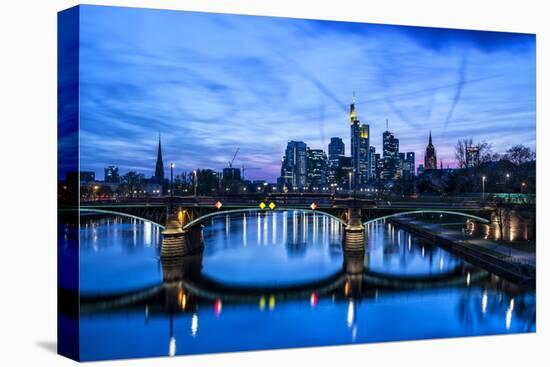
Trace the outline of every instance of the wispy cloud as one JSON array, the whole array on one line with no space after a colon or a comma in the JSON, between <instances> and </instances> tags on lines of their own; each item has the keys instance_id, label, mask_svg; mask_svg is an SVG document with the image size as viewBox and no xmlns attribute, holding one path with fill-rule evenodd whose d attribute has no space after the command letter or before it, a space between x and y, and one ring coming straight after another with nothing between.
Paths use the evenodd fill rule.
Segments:
<instances>
[{"instance_id":1,"label":"wispy cloud","mask_svg":"<svg viewBox=\"0 0 550 367\"><path fill-rule=\"evenodd\" d=\"M189 170L198 167L222 170L238 146L240 150L236 165L263 168L246 173L248 177L274 180L280 172L280 161L288 140L302 140L312 147L325 149L331 135L344 138L349 149L348 105L355 90L360 120L371 125L371 142L379 151L386 118L390 120L390 128L400 140L402 150L417 152L417 164L422 160L428 132L432 130L439 157L453 166L453 148L458 138L469 137L491 141L495 150L503 151L518 141L535 147L535 38L530 35L361 24L353 23L106 7L83 6L81 17L81 168L95 170L101 178L105 165L118 164L123 172L132 169L149 175L153 173L158 133L162 134L165 162L175 162L178 169Z\"/></svg>"}]
</instances>

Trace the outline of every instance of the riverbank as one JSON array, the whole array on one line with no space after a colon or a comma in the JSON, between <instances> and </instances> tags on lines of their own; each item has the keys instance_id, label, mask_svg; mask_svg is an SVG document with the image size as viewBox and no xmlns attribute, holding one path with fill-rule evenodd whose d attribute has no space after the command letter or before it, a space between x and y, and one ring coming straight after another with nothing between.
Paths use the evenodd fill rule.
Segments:
<instances>
[{"instance_id":1,"label":"riverbank","mask_svg":"<svg viewBox=\"0 0 550 367\"><path fill-rule=\"evenodd\" d=\"M388 221L403 229L415 234L438 246L450 251L473 264L488 270L507 279L524 284L530 284L534 285L536 280L536 254L519 250L488 240L468 238L462 232L452 228L444 227L440 224L427 222L420 220L403 218L397 219L393 218Z\"/></svg>"}]
</instances>

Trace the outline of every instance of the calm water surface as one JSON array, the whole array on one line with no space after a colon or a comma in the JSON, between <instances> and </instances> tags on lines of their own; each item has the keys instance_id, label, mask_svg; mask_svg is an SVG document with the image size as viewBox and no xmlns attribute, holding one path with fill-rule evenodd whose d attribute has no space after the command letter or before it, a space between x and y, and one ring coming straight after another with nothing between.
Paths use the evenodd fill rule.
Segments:
<instances>
[{"instance_id":1,"label":"calm water surface","mask_svg":"<svg viewBox=\"0 0 550 367\"><path fill-rule=\"evenodd\" d=\"M81 338L81 359L86 360L155 356L403 340L527 332L535 331L535 292L475 268L440 248L428 245L409 233L384 222L371 223L366 229L367 252L358 260L366 274L394 282L392 287L385 287L362 276L346 273L344 263L351 261L341 250L343 227L336 219L322 214L296 211L219 215L204 222L204 254L194 257L191 264L163 264L160 260L161 231L153 224L129 218L109 216L82 217L80 257L82 304L80 328ZM179 282L163 282L164 277L175 274L185 274ZM422 285L422 289L411 289L411 281Z\"/></svg>"}]
</instances>

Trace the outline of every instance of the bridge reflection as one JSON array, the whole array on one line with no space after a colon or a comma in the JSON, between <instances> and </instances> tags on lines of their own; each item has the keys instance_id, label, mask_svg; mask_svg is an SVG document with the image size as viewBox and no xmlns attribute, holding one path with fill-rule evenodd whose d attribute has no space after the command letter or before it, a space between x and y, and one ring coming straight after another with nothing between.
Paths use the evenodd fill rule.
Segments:
<instances>
[{"instance_id":1,"label":"bridge reflection","mask_svg":"<svg viewBox=\"0 0 550 367\"><path fill-rule=\"evenodd\" d=\"M199 251L188 256L175 258L162 259L163 282L155 286L129 294L113 295L103 298L81 298L81 312L85 314L130 307L138 307L143 304L154 305L155 312L171 312L175 310L183 311L195 308L201 304L224 303L256 303L261 307L273 307L276 302L308 299L316 301L327 297L337 300L346 299L356 301L377 297L379 292L388 291L394 292L468 286L487 279L491 275L487 271L462 263L447 272L422 276L404 276L387 274L370 271L365 265L367 263L364 252L345 251L341 270L325 278L314 282L285 286L268 287L238 286L217 281L202 272L203 253Z\"/></svg>"}]
</instances>

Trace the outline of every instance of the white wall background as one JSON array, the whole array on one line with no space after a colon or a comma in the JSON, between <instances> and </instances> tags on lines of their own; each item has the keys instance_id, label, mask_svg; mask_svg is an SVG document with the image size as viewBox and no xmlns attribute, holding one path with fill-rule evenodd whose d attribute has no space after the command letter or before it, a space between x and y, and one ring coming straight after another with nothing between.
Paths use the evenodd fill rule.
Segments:
<instances>
[{"instance_id":1,"label":"white wall background","mask_svg":"<svg viewBox=\"0 0 550 367\"><path fill-rule=\"evenodd\" d=\"M2 1L0 16L0 198L0 365L63 366L73 363L55 354L56 322L56 12L79 3L67 0ZM473 366L532 366L547 365L550 341L549 323L548 250L550 236L543 232L550 217L545 211L545 205L550 204L545 186L548 181L547 165L549 161L548 127L544 122L548 114L548 102L550 29L544 1L459 0L342 0L321 2L312 0L200 0L190 1L162 0L106 1L94 0L95 4L132 6L325 19L537 33L538 181L538 290L537 334L408 342L226 354L157 359L131 360L136 366L174 365L197 366L207 365L258 366L305 365L332 366L350 363L366 366L462 366L467 363ZM126 365L131 361L99 362L98 365Z\"/></svg>"}]
</instances>

